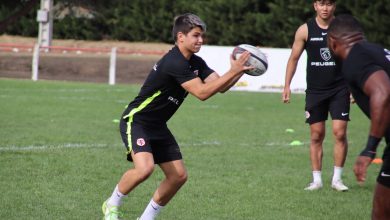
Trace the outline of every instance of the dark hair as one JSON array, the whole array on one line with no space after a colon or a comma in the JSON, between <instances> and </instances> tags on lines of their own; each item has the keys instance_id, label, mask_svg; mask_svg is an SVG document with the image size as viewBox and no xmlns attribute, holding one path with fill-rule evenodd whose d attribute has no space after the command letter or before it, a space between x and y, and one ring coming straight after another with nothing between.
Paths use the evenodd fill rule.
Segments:
<instances>
[{"instance_id":1,"label":"dark hair","mask_svg":"<svg viewBox=\"0 0 390 220\"><path fill-rule=\"evenodd\" d=\"M313 4L315 2L319 2L324 3L325 2L329 2L333 4L337 1L335 0L313 0Z\"/></svg>"},{"instance_id":2,"label":"dark hair","mask_svg":"<svg viewBox=\"0 0 390 220\"><path fill-rule=\"evenodd\" d=\"M343 14L335 17L330 24L327 31L329 35L333 35L335 37L341 37L341 36L353 34L358 33L364 33L363 29L361 25L357 19L353 16L348 14Z\"/></svg>"},{"instance_id":3,"label":"dark hair","mask_svg":"<svg viewBox=\"0 0 390 220\"><path fill-rule=\"evenodd\" d=\"M175 16L172 32L173 37L175 42L176 42L178 33L181 32L185 34L189 33L192 29L196 27L200 27L205 33L206 29L206 25L197 15L189 13L185 13L187 14L180 15L176 17Z\"/></svg>"}]
</instances>

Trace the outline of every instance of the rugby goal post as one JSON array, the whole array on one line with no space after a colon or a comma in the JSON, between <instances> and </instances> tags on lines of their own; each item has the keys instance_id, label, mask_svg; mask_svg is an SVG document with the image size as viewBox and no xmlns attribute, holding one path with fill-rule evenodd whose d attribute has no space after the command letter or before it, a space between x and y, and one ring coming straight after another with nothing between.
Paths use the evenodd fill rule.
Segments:
<instances>
[{"instance_id":1,"label":"rugby goal post","mask_svg":"<svg viewBox=\"0 0 390 220\"><path fill-rule=\"evenodd\" d=\"M47 50L51 48L54 50L59 48L57 47L43 47L38 44L35 44L33 49L32 64L32 75L31 77L33 81L37 81L39 77L39 70L40 54L41 48L44 48L46 52L50 52ZM112 49L111 47L110 58L109 66L108 73L109 73L108 80L109 85L115 85L116 73L117 48L118 47L113 47ZM89 51L92 49L90 48L79 48L61 47L61 50L66 51L68 50L73 51L78 51L75 53L81 53L81 51ZM96 52L96 51L100 52L100 50L93 49L95 50L92 50ZM105 51L107 50L103 50L101 51Z\"/></svg>"},{"instance_id":2,"label":"rugby goal post","mask_svg":"<svg viewBox=\"0 0 390 220\"><path fill-rule=\"evenodd\" d=\"M33 81L37 81L38 79L39 63L39 54L40 48L39 44L35 44L34 47L33 51L32 68L32 79Z\"/></svg>"},{"instance_id":3,"label":"rugby goal post","mask_svg":"<svg viewBox=\"0 0 390 220\"><path fill-rule=\"evenodd\" d=\"M37 16L36 20L39 22L39 28L38 43L34 47L33 51L32 68L32 80L37 82L39 74L39 54L42 47L45 52L49 52L51 47L52 42L53 28L53 0L41 0L41 4L40 8L37 12ZM116 66L117 48L115 47L111 49L110 59L109 74L109 78L108 83L111 85L115 85Z\"/></svg>"},{"instance_id":4,"label":"rugby goal post","mask_svg":"<svg viewBox=\"0 0 390 220\"><path fill-rule=\"evenodd\" d=\"M117 48L115 47L114 46L111 50L110 58L109 71L109 85L115 85L116 68L116 62L117 52Z\"/></svg>"},{"instance_id":5,"label":"rugby goal post","mask_svg":"<svg viewBox=\"0 0 390 220\"><path fill-rule=\"evenodd\" d=\"M53 0L41 0L41 4L40 8L37 12L37 16L36 19L39 24L38 43L34 45L33 53L32 66L32 78L33 82L38 80L39 56L40 46L46 47L46 51L48 51L51 45L52 40L53 24Z\"/></svg>"}]
</instances>

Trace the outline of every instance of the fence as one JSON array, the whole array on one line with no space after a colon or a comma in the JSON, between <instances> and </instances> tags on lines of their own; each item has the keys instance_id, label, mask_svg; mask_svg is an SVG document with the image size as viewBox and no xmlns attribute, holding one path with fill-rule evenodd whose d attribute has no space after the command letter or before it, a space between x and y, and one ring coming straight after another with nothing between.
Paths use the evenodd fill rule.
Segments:
<instances>
[{"instance_id":1,"label":"fence","mask_svg":"<svg viewBox=\"0 0 390 220\"><path fill-rule=\"evenodd\" d=\"M114 47L87 48L58 46L42 47L30 45L0 44L0 51L22 52L23 51L33 53L32 62L32 68L31 79L38 80L39 76L40 54L45 53L56 53L65 54L69 53L82 54L103 54L110 57L105 59L110 64L96 68L105 68L105 81L112 85L116 84L116 78L118 70L118 64L117 55L157 55L156 59L144 64L139 61L135 61L127 60L126 63L133 62L131 66L125 68L132 69L138 68L143 65L144 68L136 71L144 73L138 76L139 80L135 83L142 83L144 79L156 60L160 58L166 51L158 50L130 49ZM284 84L285 70L287 62L291 49L269 48L261 48L267 55L269 64L267 72L262 76L256 77L244 75L231 90L255 91L263 91L280 92L283 88ZM222 74L228 70L230 66L229 60L229 56L234 47L227 47L204 45L201 50L197 55L201 56L208 64L212 68L217 72ZM297 70L291 85L292 92L304 92L306 88L305 70L306 64L306 54L303 53L298 65ZM83 65L87 62L91 65L97 65L97 63L88 59ZM121 69L123 70L123 61Z\"/></svg>"},{"instance_id":2,"label":"fence","mask_svg":"<svg viewBox=\"0 0 390 220\"><path fill-rule=\"evenodd\" d=\"M77 47L55 46L51 46L47 47L43 46L39 46L38 44L32 45L14 44L10 44L0 43L0 52L26 53L32 53L31 75L31 79L35 81L39 79L39 73L41 61L40 58L42 53L45 54L69 54L73 53L79 55L85 54L108 55L109 57L109 67L107 68L108 76L108 83L113 86L116 82L117 60L117 55L152 55L161 56L167 52L164 50L156 50L134 49L123 48L113 47L102 47L98 48L86 47Z\"/></svg>"}]
</instances>

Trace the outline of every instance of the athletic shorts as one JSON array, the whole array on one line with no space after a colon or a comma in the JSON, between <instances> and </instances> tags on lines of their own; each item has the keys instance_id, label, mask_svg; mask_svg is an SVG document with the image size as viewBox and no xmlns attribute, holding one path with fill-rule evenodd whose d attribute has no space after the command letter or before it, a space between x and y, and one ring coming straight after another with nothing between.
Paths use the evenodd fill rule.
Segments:
<instances>
[{"instance_id":1,"label":"athletic shorts","mask_svg":"<svg viewBox=\"0 0 390 220\"><path fill-rule=\"evenodd\" d=\"M328 96L324 96L324 94L312 94L310 93L306 94L306 104L305 109L306 123L313 124L319 122L326 121L328 118L328 114L329 112L333 120L339 120L348 121L350 120L349 116L350 110L350 94L348 89L341 89L332 95Z\"/></svg>"},{"instance_id":2,"label":"athletic shorts","mask_svg":"<svg viewBox=\"0 0 390 220\"><path fill-rule=\"evenodd\" d=\"M389 188L390 188L390 142L388 139L387 141L387 145L384 151L383 158L382 156L383 163L380 171L377 178L377 182Z\"/></svg>"},{"instance_id":3,"label":"athletic shorts","mask_svg":"<svg viewBox=\"0 0 390 220\"><path fill-rule=\"evenodd\" d=\"M133 122L128 124L127 118L120 120L120 133L124 144L127 151L127 161L133 161L131 154L132 150L135 154L141 152L149 152L153 154L154 162L156 164L182 159L182 155L179 147L174 137L166 125L162 125L157 127L147 127Z\"/></svg>"}]
</instances>

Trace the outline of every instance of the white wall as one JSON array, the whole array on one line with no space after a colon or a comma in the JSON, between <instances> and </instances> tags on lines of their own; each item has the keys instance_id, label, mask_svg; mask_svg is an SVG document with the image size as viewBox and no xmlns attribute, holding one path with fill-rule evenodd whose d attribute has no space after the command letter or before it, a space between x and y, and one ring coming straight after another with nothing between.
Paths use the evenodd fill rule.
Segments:
<instances>
[{"instance_id":1,"label":"white wall","mask_svg":"<svg viewBox=\"0 0 390 220\"><path fill-rule=\"evenodd\" d=\"M291 52L291 49L270 48L259 48L267 55L268 63L268 69L266 73L261 76L250 76L245 74L231 90L254 91L262 91L281 92L284 85L285 74L287 62ZM235 47L211 46L205 44L197 54L204 59L209 66L211 68L221 75L228 71L230 67L230 62L229 57ZM292 92L303 92L306 88L306 54L304 51L299 61L298 66L291 85Z\"/></svg>"}]
</instances>

